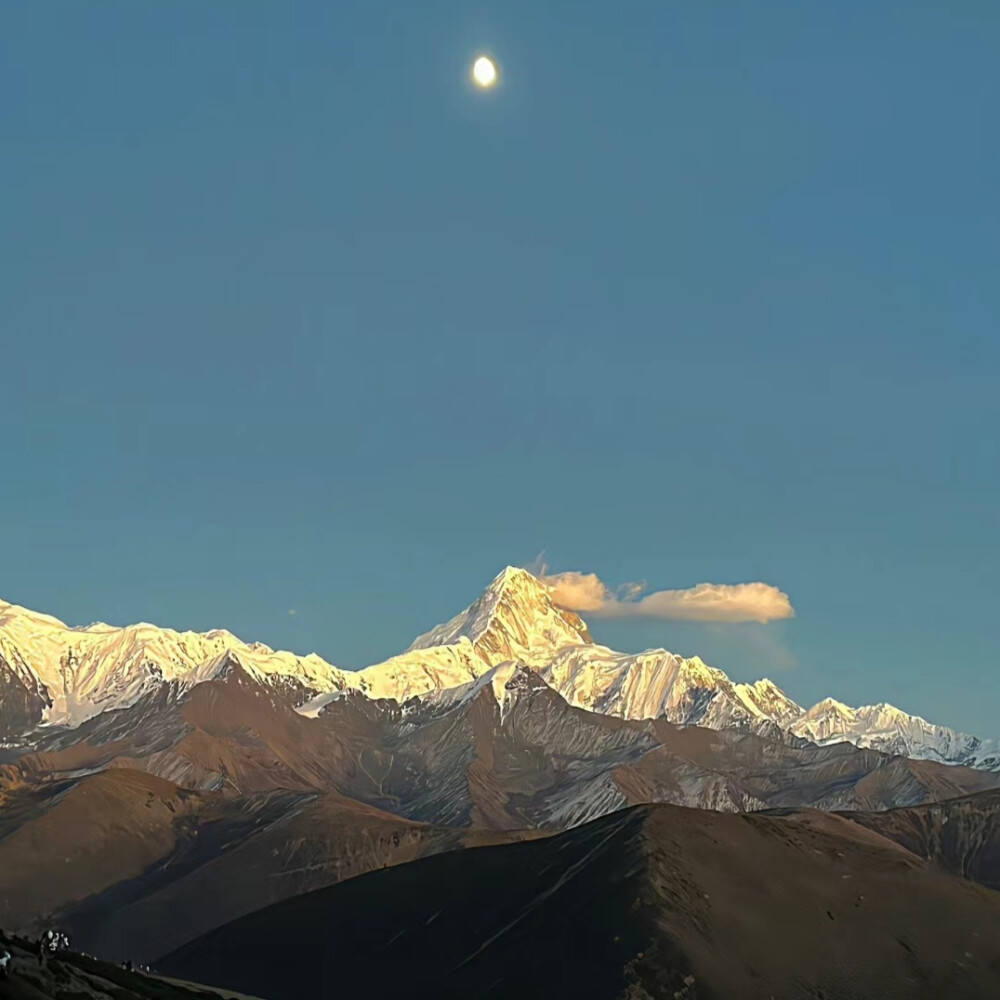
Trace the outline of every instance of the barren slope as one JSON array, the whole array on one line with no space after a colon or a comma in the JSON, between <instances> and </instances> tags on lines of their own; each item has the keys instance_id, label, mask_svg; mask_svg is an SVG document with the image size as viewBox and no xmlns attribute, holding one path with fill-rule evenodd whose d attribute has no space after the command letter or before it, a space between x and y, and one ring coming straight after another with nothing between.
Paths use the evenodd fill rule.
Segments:
<instances>
[{"instance_id":1,"label":"barren slope","mask_svg":"<svg viewBox=\"0 0 1000 1000\"><path fill-rule=\"evenodd\" d=\"M630 809L542 841L452 853L372 874L277 905L220 929L157 963L166 972L260 992L274 1000L305 1000L330 993L371 997L620 997L815 1000L929 1000L996 997L1000 992L1000 894L952 876L849 820L817 812L791 817L732 815L661 806Z\"/></svg>"}]
</instances>

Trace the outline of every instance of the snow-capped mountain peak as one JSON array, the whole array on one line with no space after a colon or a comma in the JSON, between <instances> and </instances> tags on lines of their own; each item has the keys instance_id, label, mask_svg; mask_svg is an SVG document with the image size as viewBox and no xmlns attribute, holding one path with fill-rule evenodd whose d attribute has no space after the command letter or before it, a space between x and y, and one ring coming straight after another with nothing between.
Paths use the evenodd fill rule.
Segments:
<instances>
[{"instance_id":1,"label":"snow-capped mountain peak","mask_svg":"<svg viewBox=\"0 0 1000 1000\"><path fill-rule=\"evenodd\" d=\"M408 699L430 697L444 707L489 685L502 705L507 697L506 683L517 670L529 668L575 707L628 719L660 719L718 729L737 728L773 736L779 730L816 743L847 742L891 753L1000 770L1000 746L914 717L887 703L853 708L830 697L804 710L767 677L753 683L734 683L726 674L695 656L687 658L660 649L627 655L593 643L585 624L575 613L554 606L547 586L525 570L508 567L460 614L418 638L405 653L360 671L340 671L315 654L299 656L258 643L245 643L223 628L202 633L178 632L144 623L121 628L100 622L72 628L53 617L0 600L0 739L19 736L40 722L72 726L106 710L127 707L165 683L184 689L216 678L235 662L252 681L276 688L308 714L320 713L328 701L351 689L372 698Z\"/></svg>"},{"instance_id":2,"label":"snow-capped mountain peak","mask_svg":"<svg viewBox=\"0 0 1000 1000\"><path fill-rule=\"evenodd\" d=\"M32 704L38 702L39 721L72 727L106 710L127 707L164 683L176 682L185 688L213 677L213 665L232 652L251 675L284 688L299 687L304 697L344 687L344 673L316 656L302 658L290 653L276 653L262 644L248 645L226 630L217 629L204 633L176 631L144 623L119 628L100 622L72 628L53 616L40 614L6 602L0 603L0 670L7 686L14 683L27 692ZM5 720L14 729L21 718Z\"/></svg>"},{"instance_id":3,"label":"snow-capped mountain peak","mask_svg":"<svg viewBox=\"0 0 1000 1000\"><path fill-rule=\"evenodd\" d=\"M783 692L774 682L766 677L751 684L738 683L733 685L736 695L744 706L758 719L772 721L783 727L802 716L803 709Z\"/></svg>"},{"instance_id":4,"label":"snow-capped mountain peak","mask_svg":"<svg viewBox=\"0 0 1000 1000\"><path fill-rule=\"evenodd\" d=\"M918 716L912 715L888 703L853 708L830 697L813 706L790 726L792 733L818 743L848 742L890 753L945 762L995 768L1000 764L1000 744L958 732L947 727L937 726Z\"/></svg>"},{"instance_id":5,"label":"snow-capped mountain peak","mask_svg":"<svg viewBox=\"0 0 1000 1000\"><path fill-rule=\"evenodd\" d=\"M67 628L65 624L53 616L38 612L10 602L0 600L0 627L11 630L16 629L22 634L29 635L37 630L55 627L60 628Z\"/></svg>"},{"instance_id":6,"label":"snow-capped mountain peak","mask_svg":"<svg viewBox=\"0 0 1000 1000\"><path fill-rule=\"evenodd\" d=\"M664 717L673 722L720 728L737 727L764 733L782 730L817 743L847 741L892 753L993 767L1000 761L1000 751L995 742L986 742L922 720L887 704L856 709L830 697L805 710L768 677L750 684L732 682L724 672L707 664L698 656L687 658L660 649L637 654L622 654L593 643L583 623L573 614L553 607L543 584L526 571L508 568L495 579L478 601L461 614L417 640L408 653L371 670L374 674L391 665L396 676L412 676L414 656L420 656L422 671L444 659L462 664L442 686L469 684L482 674L479 658L491 668L512 660L538 669L545 680L576 707L632 719Z\"/></svg>"},{"instance_id":7,"label":"snow-capped mountain peak","mask_svg":"<svg viewBox=\"0 0 1000 1000\"><path fill-rule=\"evenodd\" d=\"M457 644L465 640L471 643L482 658L491 665L515 659L535 664L565 645L587 644L592 642L586 626L574 612L556 607L551 601L548 589L528 571L508 566L490 584L475 602L455 617L417 638L406 652Z\"/></svg>"},{"instance_id":8,"label":"snow-capped mountain peak","mask_svg":"<svg viewBox=\"0 0 1000 1000\"><path fill-rule=\"evenodd\" d=\"M827 697L819 702L810 709L811 712L832 712L842 714L849 714L854 711L851 707L831 697Z\"/></svg>"},{"instance_id":9,"label":"snow-capped mountain peak","mask_svg":"<svg viewBox=\"0 0 1000 1000\"><path fill-rule=\"evenodd\" d=\"M528 571L509 566L490 583L476 601L459 614L417 638L404 653L346 677L345 684L373 698L393 698L401 702L433 692L471 685L496 666L517 661L541 670L559 650L569 647L584 647L593 644L585 624L574 612L555 607L547 588ZM321 710L324 697L310 704L310 711Z\"/></svg>"}]
</instances>

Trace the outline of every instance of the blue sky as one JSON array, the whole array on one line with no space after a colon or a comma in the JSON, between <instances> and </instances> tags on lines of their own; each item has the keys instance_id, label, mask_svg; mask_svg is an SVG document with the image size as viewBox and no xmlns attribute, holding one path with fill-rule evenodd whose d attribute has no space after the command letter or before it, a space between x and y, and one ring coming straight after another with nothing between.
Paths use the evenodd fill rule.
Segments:
<instances>
[{"instance_id":1,"label":"blue sky","mask_svg":"<svg viewBox=\"0 0 1000 1000\"><path fill-rule=\"evenodd\" d=\"M997 428L1000 424L1000 138L1000 8L991 0L955 4L845 0L839 4L553 0L399 2L61 3L39 0L0 10L0 517L4 526L0 595L70 620L216 627L354 667L384 657L467 604L503 565L530 563L542 549L552 569L596 572L609 584L644 579L655 589L764 580L789 594L797 617L765 626L618 620L593 623L598 638L625 650L657 645L703 657L741 679L769 674L797 700L883 701L983 735L1000 735ZM503 85L486 95L468 87L468 65L483 48L501 61Z\"/></svg>"}]
</instances>

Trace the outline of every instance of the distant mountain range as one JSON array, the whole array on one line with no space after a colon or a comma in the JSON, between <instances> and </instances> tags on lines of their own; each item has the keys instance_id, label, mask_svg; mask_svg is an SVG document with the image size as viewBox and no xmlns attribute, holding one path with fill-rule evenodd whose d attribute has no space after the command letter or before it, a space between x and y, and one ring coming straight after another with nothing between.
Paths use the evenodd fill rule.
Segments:
<instances>
[{"instance_id":1,"label":"distant mountain range","mask_svg":"<svg viewBox=\"0 0 1000 1000\"><path fill-rule=\"evenodd\" d=\"M666 720L675 724L750 731L762 735L786 734L821 745L845 742L891 754L1000 771L1000 744L939 726L887 704L853 708L829 698L805 710L766 678L753 684L736 683L697 657L684 658L660 649L625 655L595 643L581 617L552 603L549 588L525 570L507 567L468 609L418 638L403 654L360 671L341 670L314 654L301 656L242 641L225 630L182 633L144 623L120 628L100 623L72 629L55 618L0 601L0 739L17 746L37 730L71 729L104 712L128 708L165 689L179 694L214 678L235 663L251 678L274 690L304 714L313 715L353 691L371 699L391 699L403 705L416 698L439 706L457 702L488 685L502 703L506 682L517 665L529 667L572 706L626 720Z\"/></svg>"}]
</instances>

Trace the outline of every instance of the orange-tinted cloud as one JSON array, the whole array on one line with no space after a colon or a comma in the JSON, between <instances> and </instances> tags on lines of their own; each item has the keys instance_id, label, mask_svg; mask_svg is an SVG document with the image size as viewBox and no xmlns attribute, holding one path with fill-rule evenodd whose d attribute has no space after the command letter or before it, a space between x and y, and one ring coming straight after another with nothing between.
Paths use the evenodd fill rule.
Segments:
<instances>
[{"instance_id":1,"label":"orange-tinted cloud","mask_svg":"<svg viewBox=\"0 0 1000 1000\"><path fill-rule=\"evenodd\" d=\"M760 582L733 584L701 583L689 589L657 591L643 595L645 584L627 584L613 591L602 582L597 575L571 571L557 574L542 573L538 578L549 588L553 603L573 610L599 616L622 618L653 618L723 623L757 622L761 623L794 617L795 612L788 596L774 586Z\"/></svg>"}]
</instances>

